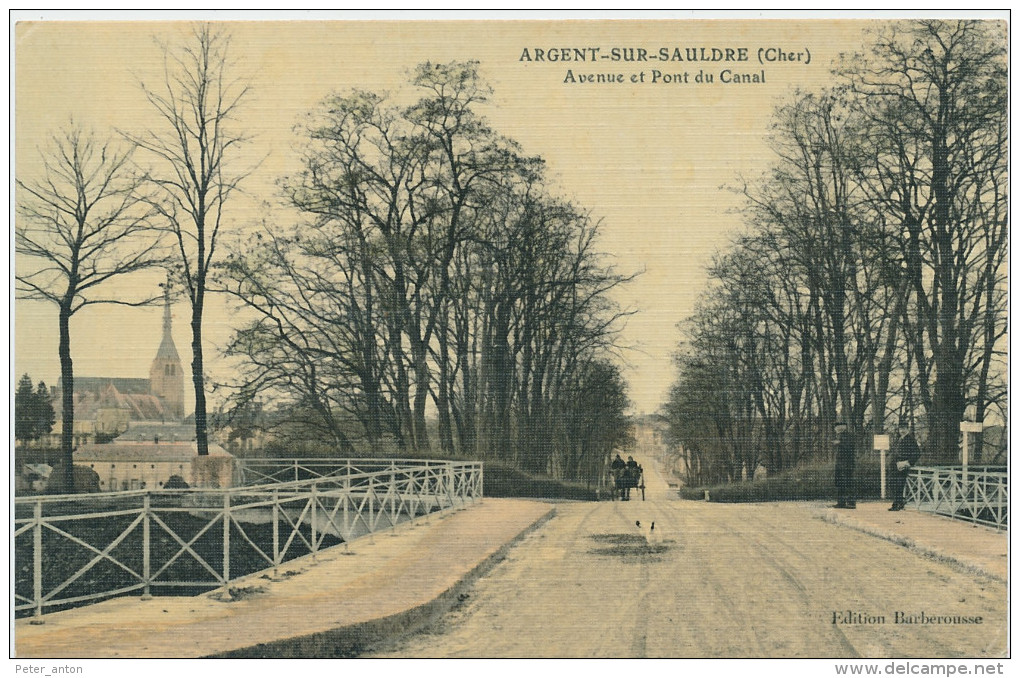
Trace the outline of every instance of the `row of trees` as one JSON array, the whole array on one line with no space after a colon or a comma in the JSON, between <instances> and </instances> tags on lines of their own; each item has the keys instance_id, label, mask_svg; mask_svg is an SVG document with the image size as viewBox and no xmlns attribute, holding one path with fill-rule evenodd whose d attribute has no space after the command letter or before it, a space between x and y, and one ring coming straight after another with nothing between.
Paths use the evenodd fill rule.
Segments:
<instances>
[{"instance_id":1,"label":"row of trees","mask_svg":"<svg viewBox=\"0 0 1020 678\"><path fill-rule=\"evenodd\" d=\"M72 127L43 152L40 175L17 182L17 284L20 298L48 301L57 306L62 390L62 458L71 488L74 374L71 353L70 317L87 306L103 303L142 305L156 302L158 295L103 294L112 282L154 267L165 267L190 303L196 436L200 455L208 452L203 323L207 294L218 289L234 296L249 323L239 329L226 352L239 360L235 404L241 413L257 402L275 402L286 409L284 420L300 423L348 454L362 438L374 449L391 440L401 449L430 451L435 435L443 452L500 458L532 470L593 479L611 448L627 437L625 386L611 356L621 314L607 294L626 279L603 264L595 247L599 225L579 209L548 194L542 183L542 160L525 156L515 143L498 135L475 110L489 95L473 64L421 65L412 82L423 93L415 105L399 107L367 91L332 96L304 124L303 171L282 181L287 214L304 214L303 222L286 227L287 216L265 223L222 257L227 205L252 169L239 166L241 148L248 140L236 117L249 92L246 82L232 77L228 36L202 24L185 46L164 48L162 78L140 87L158 122L143 132L122 132L119 144Z\"/></svg>"},{"instance_id":2,"label":"row of trees","mask_svg":"<svg viewBox=\"0 0 1020 678\"><path fill-rule=\"evenodd\" d=\"M687 337L677 357L678 375L666 409L672 443L685 447L692 480L705 482L736 479L761 463L774 472L825 452L833 421L843 418L855 432L883 432L892 421L908 422L928 434L928 461L948 463L957 459L959 425L969 405L978 421L993 416L1005 422L1005 376L1007 216L1007 86L1004 27L1000 24L968 21L916 21L893 24L876 34L869 54L844 58L832 90L800 94L775 112L771 145L775 158L768 174L745 187L747 231L710 265L711 286L684 328Z\"/></svg>"},{"instance_id":3,"label":"row of trees","mask_svg":"<svg viewBox=\"0 0 1020 678\"><path fill-rule=\"evenodd\" d=\"M270 394L319 435L348 452L362 439L375 451L384 445L504 460L526 469L575 478L596 479L610 451L627 438L625 385L610 357L622 315L607 294L626 279L603 264L596 248L598 224L576 207L550 195L544 186L542 163L490 128L477 110L490 94L474 63L421 64L410 81L420 98L404 107L365 90L332 95L300 126L303 170L281 181L287 203L306 218L289 229L268 221L247 247L239 246L227 259L220 281L252 321L236 333L227 351L238 359L238 404Z\"/></svg>"}]
</instances>

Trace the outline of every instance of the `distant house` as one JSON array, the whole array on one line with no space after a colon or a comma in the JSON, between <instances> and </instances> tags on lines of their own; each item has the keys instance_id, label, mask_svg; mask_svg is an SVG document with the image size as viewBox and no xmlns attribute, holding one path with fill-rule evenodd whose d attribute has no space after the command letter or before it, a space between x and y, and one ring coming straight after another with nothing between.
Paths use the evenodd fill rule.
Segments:
<instances>
[{"instance_id":1,"label":"distant house","mask_svg":"<svg viewBox=\"0 0 1020 678\"><path fill-rule=\"evenodd\" d=\"M94 469L99 476L101 492L149 489L159 489L165 486L172 476L179 476L191 487L229 487L232 483L234 457L218 445L210 444L208 457L197 456L197 444L192 441L184 442L149 442L118 441L113 443L84 445L74 452L74 464Z\"/></svg>"},{"instance_id":2,"label":"distant house","mask_svg":"<svg viewBox=\"0 0 1020 678\"><path fill-rule=\"evenodd\" d=\"M193 443L196 439L196 433L194 425L174 422L165 423L156 421L129 422L126 430L111 442L117 444L133 444L149 442L156 444Z\"/></svg>"}]
</instances>

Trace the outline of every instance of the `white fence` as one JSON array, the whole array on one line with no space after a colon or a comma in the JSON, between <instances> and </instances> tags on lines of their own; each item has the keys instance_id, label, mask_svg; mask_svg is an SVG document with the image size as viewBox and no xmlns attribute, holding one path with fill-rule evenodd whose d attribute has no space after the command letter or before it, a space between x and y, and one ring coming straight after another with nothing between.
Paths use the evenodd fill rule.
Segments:
<instances>
[{"instance_id":1,"label":"white fence","mask_svg":"<svg viewBox=\"0 0 1020 678\"><path fill-rule=\"evenodd\" d=\"M192 592L221 587L228 596L232 580L270 568L274 576L285 562L335 546L421 516L457 508L482 498L482 463L408 460L243 460L236 472L237 487L225 489L156 490L95 494L16 498L14 526L15 564L14 608L17 614L41 616L46 610L61 609L120 595L177 588Z\"/></svg>"},{"instance_id":2,"label":"white fence","mask_svg":"<svg viewBox=\"0 0 1020 678\"><path fill-rule=\"evenodd\" d=\"M906 504L920 511L942 515L958 519L992 526L998 529L1006 529L1008 520L1008 475L1002 467L914 467L907 478Z\"/></svg>"}]
</instances>

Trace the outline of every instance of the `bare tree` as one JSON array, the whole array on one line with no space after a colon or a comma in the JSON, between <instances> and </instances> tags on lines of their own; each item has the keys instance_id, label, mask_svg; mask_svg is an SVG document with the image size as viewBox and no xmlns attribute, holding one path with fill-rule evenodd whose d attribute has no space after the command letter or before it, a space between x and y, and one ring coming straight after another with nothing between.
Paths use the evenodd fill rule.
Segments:
<instances>
[{"instance_id":1,"label":"bare tree","mask_svg":"<svg viewBox=\"0 0 1020 678\"><path fill-rule=\"evenodd\" d=\"M225 350L226 356L241 357L234 376L235 402L244 407L259 395L270 393L288 414L276 417L283 423L300 425L329 441L345 455L355 451L348 434L351 418L362 423L369 443L376 448L381 434L380 369L383 351L370 327L378 320L364 309L365 286L359 278L360 268L351 264L351 248L342 245L342 234L325 224L316 229L292 228L289 233L257 232L250 246L240 246L225 259L220 280L223 290L256 319L237 330Z\"/></svg>"},{"instance_id":2,"label":"bare tree","mask_svg":"<svg viewBox=\"0 0 1020 678\"><path fill-rule=\"evenodd\" d=\"M151 223L153 212L139 192L141 181L129 171L130 150L122 150L73 125L53 138L51 149L41 151L42 175L29 181L17 180L16 251L31 263L16 270L17 291L23 299L40 300L55 304L58 308L59 354L62 384L61 451L64 489L72 491L74 382L71 349L70 318L85 306L104 303L137 306L152 302L156 297L128 299L104 296L98 288L112 280L163 263Z\"/></svg>"},{"instance_id":3,"label":"bare tree","mask_svg":"<svg viewBox=\"0 0 1020 678\"><path fill-rule=\"evenodd\" d=\"M235 114L249 91L248 85L230 76L229 37L205 23L194 28L190 43L176 48L163 45L164 73L162 81L155 88L141 82L143 93L162 120L162 128L127 137L156 160L150 175L154 193L151 203L176 242L178 266L191 307L192 352L192 378L195 394L195 427L199 455L208 455L207 422L202 331L208 281L224 219L225 205L251 170L233 171L229 164L248 137L234 129Z\"/></svg>"},{"instance_id":4,"label":"bare tree","mask_svg":"<svg viewBox=\"0 0 1020 678\"><path fill-rule=\"evenodd\" d=\"M869 185L876 203L902 230L902 248L916 318L910 318L921 398L928 418L932 452L939 461L956 459L958 428L968 402L969 350L987 337L989 352L1006 325L1004 310L995 300L1003 280L1001 251L1005 246L1007 78L1005 26L995 22L931 20L893 24L877 36L870 57L848 65L847 76L873 126L870 136L880 143ZM991 361L982 356L982 369Z\"/></svg>"},{"instance_id":5,"label":"bare tree","mask_svg":"<svg viewBox=\"0 0 1020 678\"><path fill-rule=\"evenodd\" d=\"M799 460L800 439L839 414L858 431L868 423L880 433L889 414L914 424L927 418L933 462L955 460L958 422L971 404L978 418L997 408L1005 391L1003 358L1006 334L1007 134L1004 32L1000 23L919 21L889 25L877 33L869 55L847 60L836 88L820 94L805 93L776 111L771 142L776 158L762 180L747 188L749 231L709 269L713 284L704 307L687 325L688 341L678 361L679 377L666 411L672 443L688 447L691 475L723 479L737 460L748 459L738 438L726 439L743 413L735 409L748 401L754 403L756 425L745 430L756 447L763 441L770 472L786 465L774 452L785 439ZM739 398L693 400L686 391L721 383L735 371Z\"/></svg>"},{"instance_id":6,"label":"bare tree","mask_svg":"<svg viewBox=\"0 0 1020 678\"><path fill-rule=\"evenodd\" d=\"M425 64L415 69L412 84L425 93L413 106L401 110L370 91L331 96L307 119L302 171L282 182L287 199L304 217L303 223L266 230L227 257L222 280L225 290L256 319L236 333L228 351L244 362L237 371L239 393L246 398L256 390L277 392L295 415L307 416L305 428L326 432L342 450L362 435L374 448L388 438L400 448L431 449L426 414L429 397L437 415L440 448L445 452L485 456L533 470L594 480L609 447L627 438L626 399L619 372L610 362L616 335L625 315L609 299L611 291L629 279L603 263L596 247L599 226L588 215L546 194L539 158L524 157L514 141L500 137L474 110L489 94L473 63ZM585 394L593 393L612 414L591 419Z\"/></svg>"}]
</instances>

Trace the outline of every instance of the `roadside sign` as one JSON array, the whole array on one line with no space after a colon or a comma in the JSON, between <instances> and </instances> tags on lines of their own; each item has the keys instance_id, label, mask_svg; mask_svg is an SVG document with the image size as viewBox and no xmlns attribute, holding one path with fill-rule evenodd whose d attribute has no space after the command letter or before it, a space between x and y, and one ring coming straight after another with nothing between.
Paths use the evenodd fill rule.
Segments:
<instances>
[{"instance_id":1,"label":"roadside sign","mask_svg":"<svg viewBox=\"0 0 1020 678\"><path fill-rule=\"evenodd\" d=\"M874 440L873 449L883 451L890 450L891 448L890 436L887 434L874 435Z\"/></svg>"}]
</instances>

